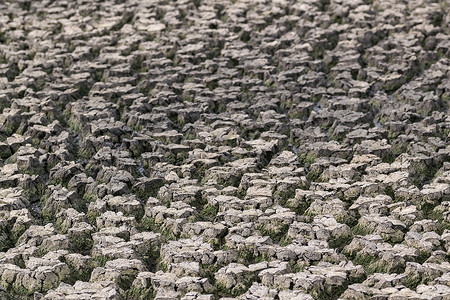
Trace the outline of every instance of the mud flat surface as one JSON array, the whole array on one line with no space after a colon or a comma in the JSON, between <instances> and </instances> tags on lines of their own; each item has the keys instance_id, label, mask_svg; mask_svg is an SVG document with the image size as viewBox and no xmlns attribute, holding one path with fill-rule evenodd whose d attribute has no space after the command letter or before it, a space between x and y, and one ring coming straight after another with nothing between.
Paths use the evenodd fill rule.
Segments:
<instances>
[{"instance_id":1,"label":"mud flat surface","mask_svg":"<svg viewBox=\"0 0 450 300\"><path fill-rule=\"evenodd\" d=\"M351 0L257 1L244 0L168 1L23 0L0 2L0 299L50 300L65 299L182 299L186 300L235 299L366 299L389 300L418 299L450 300L450 18L448 1Z\"/></svg>"}]
</instances>

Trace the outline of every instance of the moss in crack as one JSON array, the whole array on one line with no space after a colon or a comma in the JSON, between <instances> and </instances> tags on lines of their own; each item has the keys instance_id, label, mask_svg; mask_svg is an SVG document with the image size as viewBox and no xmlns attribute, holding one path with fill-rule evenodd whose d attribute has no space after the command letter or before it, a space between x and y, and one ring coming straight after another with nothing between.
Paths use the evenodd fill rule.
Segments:
<instances>
[{"instance_id":1,"label":"moss in crack","mask_svg":"<svg viewBox=\"0 0 450 300\"><path fill-rule=\"evenodd\" d=\"M431 279L424 276L420 276L419 274L408 274L407 278L406 279L405 286L412 290L416 290L417 286L418 286L421 284L427 284Z\"/></svg>"},{"instance_id":2,"label":"moss in crack","mask_svg":"<svg viewBox=\"0 0 450 300\"><path fill-rule=\"evenodd\" d=\"M215 219L217 215L218 211L218 207L207 202L197 214L195 218L195 221L208 221L213 222Z\"/></svg>"},{"instance_id":3,"label":"moss in crack","mask_svg":"<svg viewBox=\"0 0 450 300\"><path fill-rule=\"evenodd\" d=\"M313 212L312 212L308 209L307 209L302 216L309 218L309 219L313 220L314 218L317 214Z\"/></svg>"},{"instance_id":4,"label":"moss in crack","mask_svg":"<svg viewBox=\"0 0 450 300\"><path fill-rule=\"evenodd\" d=\"M322 172L321 168L312 168L308 173L306 176L307 180L310 182L321 182L325 181L321 177Z\"/></svg>"},{"instance_id":5,"label":"moss in crack","mask_svg":"<svg viewBox=\"0 0 450 300\"><path fill-rule=\"evenodd\" d=\"M21 3L20 1L19 6L22 10L29 11L31 7L32 2L30 1L24 1L22 2Z\"/></svg>"},{"instance_id":6,"label":"moss in crack","mask_svg":"<svg viewBox=\"0 0 450 300\"><path fill-rule=\"evenodd\" d=\"M257 263L265 261L271 261L271 257L268 256L264 254L256 254L254 250L255 249L251 249L247 248L246 249L242 249L238 250L238 262L246 265L251 264Z\"/></svg>"},{"instance_id":7,"label":"moss in crack","mask_svg":"<svg viewBox=\"0 0 450 300\"><path fill-rule=\"evenodd\" d=\"M262 236L269 236L272 240L273 242L278 243L286 236L287 232L289 229L289 225L281 222L276 222L276 224L262 224L258 226L257 227L258 232L259 231Z\"/></svg>"},{"instance_id":8,"label":"moss in crack","mask_svg":"<svg viewBox=\"0 0 450 300\"><path fill-rule=\"evenodd\" d=\"M240 199L242 199L243 200L246 196L247 192L245 188L240 188L238 191L236 196Z\"/></svg>"},{"instance_id":9,"label":"moss in crack","mask_svg":"<svg viewBox=\"0 0 450 300\"><path fill-rule=\"evenodd\" d=\"M69 241L71 246L71 250L74 252L81 253L87 251L88 251L92 248L93 242L93 241L90 234L86 233L85 233L81 235L73 235L69 237Z\"/></svg>"},{"instance_id":10,"label":"moss in crack","mask_svg":"<svg viewBox=\"0 0 450 300\"><path fill-rule=\"evenodd\" d=\"M316 154L312 153L298 153L298 155L299 159L305 168L309 168L315 161L318 158Z\"/></svg>"},{"instance_id":11,"label":"moss in crack","mask_svg":"<svg viewBox=\"0 0 450 300\"><path fill-rule=\"evenodd\" d=\"M123 297L124 299L133 300L142 300L153 299L155 295L154 296L154 291L152 287L148 288L149 289L141 288L140 288L132 286L132 287L124 292Z\"/></svg>"},{"instance_id":12,"label":"moss in crack","mask_svg":"<svg viewBox=\"0 0 450 300\"><path fill-rule=\"evenodd\" d=\"M122 271L116 281L117 285L123 290L126 291L130 289L132 285L133 282L137 276L138 272L137 270L124 270L126 271Z\"/></svg>"},{"instance_id":13,"label":"moss in crack","mask_svg":"<svg viewBox=\"0 0 450 300\"><path fill-rule=\"evenodd\" d=\"M74 265L68 264L63 258L62 262L66 262L68 266L70 271L70 275L65 277L62 281L69 284L73 285L76 281L81 281L88 282L90 278L92 272L95 267L95 263L92 261L87 262L78 267L72 266Z\"/></svg>"},{"instance_id":14,"label":"moss in crack","mask_svg":"<svg viewBox=\"0 0 450 300\"><path fill-rule=\"evenodd\" d=\"M209 242L215 251L220 250L222 249L226 242L225 239L225 237L228 233L228 229L225 230L215 238L207 241L208 242Z\"/></svg>"},{"instance_id":15,"label":"moss in crack","mask_svg":"<svg viewBox=\"0 0 450 300\"><path fill-rule=\"evenodd\" d=\"M381 233L380 235L383 239L385 241L393 245L397 244L402 242L404 237L404 233L400 230L396 230L396 231L389 233Z\"/></svg>"},{"instance_id":16,"label":"moss in crack","mask_svg":"<svg viewBox=\"0 0 450 300\"><path fill-rule=\"evenodd\" d=\"M371 264L375 261L377 260L377 258L373 256L366 254L357 253L352 260L355 265L361 265L365 267L369 266Z\"/></svg>"},{"instance_id":17,"label":"moss in crack","mask_svg":"<svg viewBox=\"0 0 450 300\"><path fill-rule=\"evenodd\" d=\"M95 265L99 267L103 267L107 264L106 263L111 259L106 256L100 255L102 256L97 256L93 258Z\"/></svg>"},{"instance_id":18,"label":"moss in crack","mask_svg":"<svg viewBox=\"0 0 450 300\"><path fill-rule=\"evenodd\" d=\"M151 246L146 252L146 253L141 256L142 261L146 266L148 270L152 272L156 272L157 271L158 263L160 260L160 248L155 246Z\"/></svg>"},{"instance_id":19,"label":"moss in crack","mask_svg":"<svg viewBox=\"0 0 450 300\"><path fill-rule=\"evenodd\" d=\"M132 188L132 192L141 199L146 201L149 197L156 197L160 188L164 185L164 181L159 179L155 179L148 182L149 183L145 182L141 184L135 184Z\"/></svg>"},{"instance_id":20,"label":"moss in crack","mask_svg":"<svg viewBox=\"0 0 450 300\"><path fill-rule=\"evenodd\" d=\"M238 261L240 261L244 263L254 263L255 259L255 254L253 249L241 249L239 250L238 251Z\"/></svg>"},{"instance_id":21,"label":"moss in crack","mask_svg":"<svg viewBox=\"0 0 450 300\"><path fill-rule=\"evenodd\" d=\"M219 86L217 80L213 80L208 82L207 83L206 85L208 89L211 90L211 91L215 89Z\"/></svg>"},{"instance_id":22,"label":"moss in crack","mask_svg":"<svg viewBox=\"0 0 450 300\"><path fill-rule=\"evenodd\" d=\"M261 254L263 255L259 255L255 256L254 263L266 262L270 262L272 259L271 257L265 254Z\"/></svg>"},{"instance_id":23,"label":"moss in crack","mask_svg":"<svg viewBox=\"0 0 450 300\"><path fill-rule=\"evenodd\" d=\"M273 194L274 199L276 199L281 206L284 206L288 200L295 197L295 188L297 188L293 186L286 189L280 190L282 189L277 189Z\"/></svg>"},{"instance_id":24,"label":"moss in crack","mask_svg":"<svg viewBox=\"0 0 450 300\"><path fill-rule=\"evenodd\" d=\"M101 215L97 212L92 211L88 211L88 213L86 215L89 225L90 224L94 226L96 226L96 220L98 216L99 216Z\"/></svg>"},{"instance_id":25,"label":"moss in crack","mask_svg":"<svg viewBox=\"0 0 450 300\"><path fill-rule=\"evenodd\" d=\"M30 224L20 224L16 223L10 231L9 237L13 244L15 245L18 240L23 233L29 228Z\"/></svg>"},{"instance_id":26,"label":"moss in crack","mask_svg":"<svg viewBox=\"0 0 450 300\"><path fill-rule=\"evenodd\" d=\"M7 227L4 227L0 228L0 252L5 252L9 249L15 246L15 242L11 237L10 231Z\"/></svg>"},{"instance_id":27,"label":"moss in crack","mask_svg":"<svg viewBox=\"0 0 450 300\"><path fill-rule=\"evenodd\" d=\"M68 184L70 180L72 177L73 176L77 174L73 174L72 176L66 176L67 177L57 178L53 178L50 180L50 184L57 185L61 185L61 186L69 189L68 186ZM50 166L48 165L47 167L49 170L55 166Z\"/></svg>"},{"instance_id":28,"label":"moss in crack","mask_svg":"<svg viewBox=\"0 0 450 300\"><path fill-rule=\"evenodd\" d=\"M344 247L352 241L353 236L351 234L349 235L345 235L331 238L328 242L329 246L330 247L336 249L343 249L343 247Z\"/></svg>"},{"instance_id":29,"label":"moss in crack","mask_svg":"<svg viewBox=\"0 0 450 300\"><path fill-rule=\"evenodd\" d=\"M215 280L214 275L219 269L223 267L223 265L213 264L200 264L200 276L203 278L209 278L207 279L211 282L214 282Z\"/></svg>"},{"instance_id":30,"label":"moss in crack","mask_svg":"<svg viewBox=\"0 0 450 300\"><path fill-rule=\"evenodd\" d=\"M5 32L0 32L0 44L4 44L8 45L10 43L10 39L7 37ZM6 58L2 57L0 57L0 64L4 64L8 63L8 60Z\"/></svg>"},{"instance_id":31,"label":"moss in crack","mask_svg":"<svg viewBox=\"0 0 450 300\"><path fill-rule=\"evenodd\" d=\"M385 194L391 197L392 200L396 199L395 198L395 196L392 186L387 186L384 191Z\"/></svg>"},{"instance_id":32,"label":"moss in crack","mask_svg":"<svg viewBox=\"0 0 450 300\"><path fill-rule=\"evenodd\" d=\"M96 152L95 148L92 147L92 148L83 147L79 149L78 154L81 158L90 159Z\"/></svg>"},{"instance_id":33,"label":"moss in crack","mask_svg":"<svg viewBox=\"0 0 450 300\"><path fill-rule=\"evenodd\" d=\"M168 270L168 266L167 262L166 262L161 259L159 259L156 265L156 270L158 271L162 270L160 271L167 272Z\"/></svg>"},{"instance_id":34,"label":"moss in crack","mask_svg":"<svg viewBox=\"0 0 450 300\"><path fill-rule=\"evenodd\" d=\"M2 125L0 130L5 133L9 136L13 135L11 134L18 132L16 133L23 134L24 132L24 127L26 127L23 123L19 123L9 122L7 119L6 122Z\"/></svg>"},{"instance_id":35,"label":"moss in crack","mask_svg":"<svg viewBox=\"0 0 450 300\"><path fill-rule=\"evenodd\" d=\"M303 271L308 264L304 261L298 261L292 260L290 261L289 262L289 268L291 273L298 273Z\"/></svg>"},{"instance_id":36,"label":"moss in crack","mask_svg":"<svg viewBox=\"0 0 450 300\"><path fill-rule=\"evenodd\" d=\"M195 199L189 204L194 207L198 210L202 209L207 203L207 200L204 198L202 196L200 192L197 192L195 195Z\"/></svg>"},{"instance_id":37,"label":"moss in crack","mask_svg":"<svg viewBox=\"0 0 450 300\"><path fill-rule=\"evenodd\" d=\"M190 132L188 133L184 136L185 141L186 140L193 140L197 138L197 137L196 133Z\"/></svg>"},{"instance_id":38,"label":"moss in crack","mask_svg":"<svg viewBox=\"0 0 450 300\"><path fill-rule=\"evenodd\" d=\"M298 199L296 198L290 198L292 199L288 199L285 205L285 207L290 209L295 212L296 212L297 215L303 215L309 207L311 205L311 201L309 200Z\"/></svg>"},{"instance_id":39,"label":"moss in crack","mask_svg":"<svg viewBox=\"0 0 450 300\"><path fill-rule=\"evenodd\" d=\"M142 232L143 231L154 231L160 228L157 226L154 218L147 217L143 217L141 220L140 224L139 222L138 230Z\"/></svg>"},{"instance_id":40,"label":"moss in crack","mask_svg":"<svg viewBox=\"0 0 450 300\"><path fill-rule=\"evenodd\" d=\"M391 164L396 160L394 159L398 156L394 153L391 152L387 154L382 157L382 162ZM394 139L397 137L392 137L392 135L390 138Z\"/></svg>"},{"instance_id":41,"label":"moss in crack","mask_svg":"<svg viewBox=\"0 0 450 300\"><path fill-rule=\"evenodd\" d=\"M83 199L86 203L95 202L97 198L98 197L94 194L87 192L85 192L82 197L83 197Z\"/></svg>"},{"instance_id":42,"label":"moss in crack","mask_svg":"<svg viewBox=\"0 0 450 300\"><path fill-rule=\"evenodd\" d=\"M164 155L165 161L166 162L173 165L177 165L177 159L176 155L175 155L171 153L167 153Z\"/></svg>"},{"instance_id":43,"label":"moss in crack","mask_svg":"<svg viewBox=\"0 0 450 300\"><path fill-rule=\"evenodd\" d=\"M405 269L405 265L401 263L396 264L393 262L389 262L380 259L376 256L365 253L357 252L349 252L345 247L342 253L352 261L354 265L361 265L365 268L367 276L375 273L403 273Z\"/></svg>"},{"instance_id":44,"label":"moss in crack","mask_svg":"<svg viewBox=\"0 0 450 300\"><path fill-rule=\"evenodd\" d=\"M422 186L431 180L435 175L441 166L440 164L437 165L435 164L431 165L427 165L426 167L418 166L414 166L413 164L413 168L415 175L415 176L413 180L413 184L419 188L422 188Z\"/></svg>"},{"instance_id":45,"label":"moss in crack","mask_svg":"<svg viewBox=\"0 0 450 300\"><path fill-rule=\"evenodd\" d=\"M239 282L236 286L231 289L231 295L234 297L236 297L241 295L248 291L248 290L253 283L254 282L260 282L260 280L257 276L253 275L252 276L248 276L244 278L244 280Z\"/></svg>"},{"instance_id":46,"label":"moss in crack","mask_svg":"<svg viewBox=\"0 0 450 300\"><path fill-rule=\"evenodd\" d=\"M65 110L63 114L63 118L67 119L67 124L69 127L69 128L78 133L82 133L82 131L83 125L77 121L70 117L71 112L69 110Z\"/></svg>"},{"instance_id":47,"label":"moss in crack","mask_svg":"<svg viewBox=\"0 0 450 300\"><path fill-rule=\"evenodd\" d=\"M432 253L428 252L422 250L419 250L419 254L416 259L415 261L418 263L422 264L432 255L430 254Z\"/></svg>"},{"instance_id":48,"label":"moss in crack","mask_svg":"<svg viewBox=\"0 0 450 300\"><path fill-rule=\"evenodd\" d=\"M385 273L390 274L395 273L399 274L403 273L405 269L405 265L394 265L382 260L374 260L365 268L367 273L368 274L381 273Z\"/></svg>"},{"instance_id":49,"label":"moss in crack","mask_svg":"<svg viewBox=\"0 0 450 300\"><path fill-rule=\"evenodd\" d=\"M170 240L176 240L179 236L175 234L174 233L170 228L165 228L164 223L156 221L154 218L148 217L143 217L140 221L138 228L139 231L150 231L157 232L164 236L165 237Z\"/></svg>"},{"instance_id":50,"label":"moss in crack","mask_svg":"<svg viewBox=\"0 0 450 300\"><path fill-rule=\"evenodd\" d=\"M354 235L359 235L363 236L371 234L375 231L367 227L363 226L359 224L356 224L351 230Z\"/></svg>"},{"instance_id":51,"label":"moss in crack","mask_svg":"<svg viewBox=\"0 0 450 300\"><path fill-rule=\"evenodd\" d=\"M232 296L230 291L231 290L227 288L225 284L220 282L216 282L214 285L215 288L214 293L214 299L218 299Z\"/></svg>"},{"instance_id":52,"label":"moss in crack","mask_svg":"<svg viewBox=\"0 0 450 300\"><path fill-rule=\"evenodd\" d=\"M442 234L445 230L449 230L450 232L450 222L444 222L446 221L442 222L439 224L440 226L439 232L438 233Z\"/></svg>"},{"instance_id":53,"label":"moss in crack","mask_svg":"<svg viewBox=\"0 0 450 300\"><path fill-rule=\"evenodd\" d=\"M338 223L345 224L351 227L355 226L357 223L359 218L357 216L353 215L336 215L335 218Z\"/></svg>"},{"instance_id":54,"label":"moss in crack","mask_svg":"<svg viewBox=\"0 0 450 300\"><path fill-rule=\"evenodd\" d=\"M46 210L43 210L41 214L41 216L43 224L47 224L51 223L55 224L57 220L56 221L56 217L52 214L53 213Z\"/></svg>"},{"instance_id":55,"label":"moss in crack","mask_svg":"<svg viewBox=\"0 0 450 300\"><path fill-rule=\"evenodd\" d=\"M286 235L284 238L280 240L279 244L282 248L283 247L290 245L292 243L292 239L287 237Z\"/></svg>"},{"instance_id":56,"label":"moss in crack","mask_svg":"<svg viewBox=\"0 0 450 300\"><path fill-rule=\"evenodd\" d=\"M44 195L47 188L47 178L44 176L39 176L36 180L32 180L33 176L32 175L31 179L22 186L24 190L24 195L31 201L40 200Z\"/></svg>"},{"instance_id":57,"label":"moss in crack","mask_svg":"<svg viewBox=\"0 0 450 300\"><path fill-rule=\"evenodd\" d=\"M215 298L218 299L224 297L237 297L245 293L250 287L254 282L260 282L260 280L256 273L251 273L246 276L245 276L233 287L231 289L227 288L225 284L221 282L215 282Z\"/></svg>"},{"instance_id":58,"label":"moss in crack","mask_svg":"<svg viewBox=\"0 0 450 300\"><path fill-rule=\"evenodd\" d=\"M327 299L334 300L339 299L340 295L347 289L348 284L346 281L344 284L340 285L326 285L319 288L312 289L311 291L308 291L311 296L316 300L320 300Z\"/></svg>"},{"instance_id":59,"label":"moss in crack","mask_svg":"<svg viewBox=\"0 0 450 300\"><path fill-rule=\"evenodd\" d=\"M395 158L401 154L407 151L408 145L410 144L403 143L399 143L401 142L395 143L393 141L392 146L392 152ZM399 141L398 139L397 141Z\"/></svg>"},{"instance_id":60,"label":"moss in crack","mask_svg":"<svg viewBox=\"0 0 450 300\"><path fill-rule=\"evenodd\" d=\"M321 47L314 47L312 55L315 59L323 59L323 56L325 49Z\"/></svg>"},{"instance_id":61,"label":"moss in crack","mask_svg":"<svg viewBox=\"0 0 450 300\"><path fill-rule=\"evenodd\" d=\"M15 299L13 300L20 299L30 299L27 297L19 297L22 296L30 296L35 292L32 290L30 290L21 285L17 284L13 284L12 288L10 288L8 292L12 298L9 299ZM14 297L11 296L14 295Z\"/></svg>"}]
</instances>

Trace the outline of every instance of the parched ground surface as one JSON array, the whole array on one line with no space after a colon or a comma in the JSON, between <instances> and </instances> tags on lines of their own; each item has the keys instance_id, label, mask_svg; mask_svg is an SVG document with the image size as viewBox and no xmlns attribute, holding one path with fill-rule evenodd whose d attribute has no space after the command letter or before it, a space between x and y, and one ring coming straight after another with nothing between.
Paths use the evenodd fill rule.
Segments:
<instances>
[{"instance_id":1,"label":"parched ground surface","mask_svg":"<svg viewBox=\"0 0 450 300\"><path fill-rule=\"evenodd\" d=\"M167 1L24 0L0 2L0 299L73 299L234 299L370 299L375 300L450 299L450 32L449 1L323 0L286 1L222 0Z\"/></svg>"}]
</instances>

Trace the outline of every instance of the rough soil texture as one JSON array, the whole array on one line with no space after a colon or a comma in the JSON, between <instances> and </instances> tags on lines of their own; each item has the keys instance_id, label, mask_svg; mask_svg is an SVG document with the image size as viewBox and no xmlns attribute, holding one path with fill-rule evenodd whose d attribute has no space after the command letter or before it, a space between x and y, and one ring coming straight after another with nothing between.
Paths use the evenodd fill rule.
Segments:
<instances>
[{"instance_id":1,"label":"rough soil texture","mask_svg":"<svg viewBox=\"0 0 450 300\"><path fill-rule=\"evenodd\" d=\"M186 300L235 299L369 299L376 300L450 299L450 3L445 0L273 0L189 0L171 1L21 0L0 2L0 299L56 300L61 299L182 299Z\"/></svg>"}]
</instances>

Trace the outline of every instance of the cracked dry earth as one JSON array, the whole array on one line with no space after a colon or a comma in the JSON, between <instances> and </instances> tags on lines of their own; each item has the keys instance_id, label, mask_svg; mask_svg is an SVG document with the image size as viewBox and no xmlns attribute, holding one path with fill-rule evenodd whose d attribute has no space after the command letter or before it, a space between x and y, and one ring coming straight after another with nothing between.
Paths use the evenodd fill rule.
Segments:
<instances>
[{"instance_id":1,"label":"cracked dry earth","mask_svg":"<svg viewBox=\"0 0 450 300\"><path fill-rule=\"evenodd\" d=\"M450 2L422 0L284 0L104 1L86 0L0 1L0 299L108 299L117 300L172 299L197 300L222 299L356 299L391 300L416 299L450 300L450 38Z\"/></svg>"}]
</instances>

